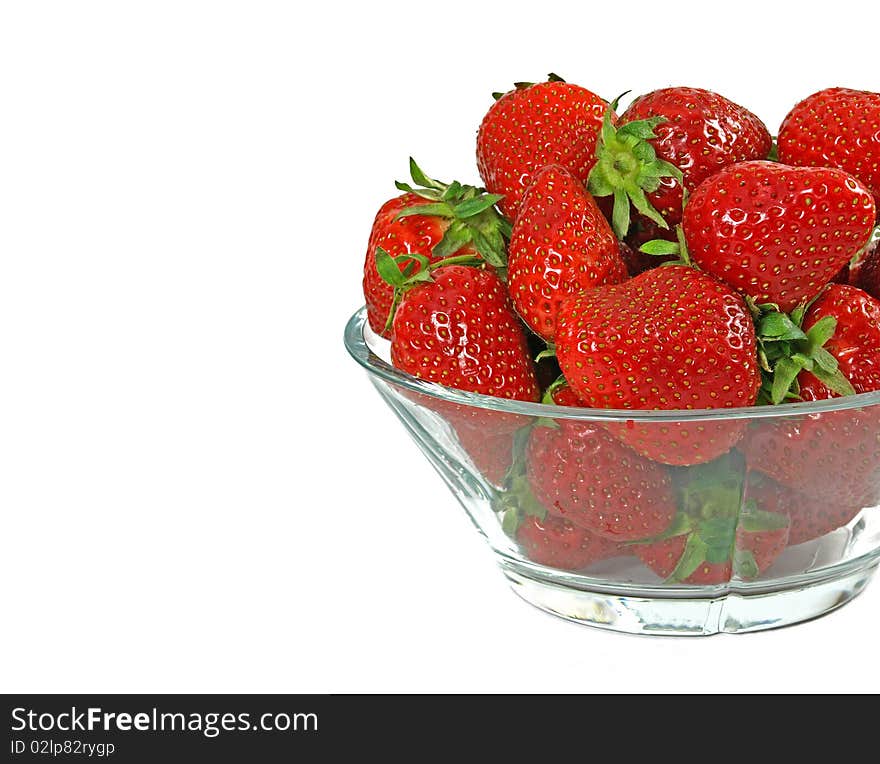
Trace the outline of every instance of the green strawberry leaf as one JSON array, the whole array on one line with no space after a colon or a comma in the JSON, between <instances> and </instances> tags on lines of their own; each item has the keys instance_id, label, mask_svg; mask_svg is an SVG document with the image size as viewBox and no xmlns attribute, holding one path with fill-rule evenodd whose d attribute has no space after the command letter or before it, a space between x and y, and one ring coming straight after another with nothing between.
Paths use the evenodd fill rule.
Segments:
<instances>
[{"instance_id":1,"label":"green strawberry leaf","mask_svg":"<svg viewBox=\"0 0 880 764\"><path fill-rule=\"evenodd\" d=\"M498 194L487 194L487 195L462 202L454 207L454 216L459 219L465 219L479 214L492 207L504 198L504 195Z\"/></svg>"},{"instance_id":2,"label":"green strawberry leaf","mask_svg":"<svg viewBox=\"0 0 880 764\"><path fill-rule=\"evenodd\" d=\"M397 262L381 247L377 247L375 254L376 268L381 278L387 283L396 288L400 288L406 283L407 275L402 272Z\"/></svg>"},{"instance_id":3,"label":"green strawberry leaf","mask_svg":"<svg viewBox=\"0 0 880 764\"><path fill-rule=\"evenodd\" d=\"M450 204L442 202L432 204L418 205L406 208L396 215L395 219L400 219L411 216L418 215L427 215L445 218L455 217L454 210Z\"/></svg>"},{"instance_id":4,"label":"green strawberry leaf","mask_svg":"<svg viewBox=\"0 0 880 764\"><path fill-rule=\"evenodd\" d=\"M755 578L761 573L754 555L751 551L738 549L734 552L733 566L734 572L737 577L746 580L750 580Z\"/></svg>"},{"instance_id":5,"label":"green strawberry leaf","mask_svg":"<svg viewBox=\"0 0 880 764\"><path fill-rule=\"evenodd\" d=\"M430 178L423 172L414 159L410 156L409 161L410 174L414 182L421 187L435 189L442 192L445 188L444 184Z\"/></svg>"},{"instance_id":6,"label":"green strawberry leaf","mask_svg":"<svg viewBox=\"0 0 880 764\"><path fill-rule=\"evenodd\" d=\"M679 254L680 248L677 243L664 240L652 240L642 245L639 249L643 253L654 256L667 256Z\"/></svg>"},{"instance_id":7,"label":"green strawberry leaf","mask_svg":"<svg viewBox=\"0 0 880 764\"><path fill-rule=\"evenodd\" d=\"M697 533L691 533L688 537L683 552L674 569L666 581L668 583L676 583L684 581L696 571L702 563L706 561L707 546Z\"/></svg>"},{"instance_id":8,"label":"green strawberry leaf","mask_svg":"<svg viewBox=\"0 0 880 764\"><path fill-rule=\"evenodd\" d=\"M822 368L815 366L812 371L815 377L833 392L840 396L848 396L855 395L856 391L844 374L839 369L835 372L831 373Z\"/></svg>"}]
</instances>

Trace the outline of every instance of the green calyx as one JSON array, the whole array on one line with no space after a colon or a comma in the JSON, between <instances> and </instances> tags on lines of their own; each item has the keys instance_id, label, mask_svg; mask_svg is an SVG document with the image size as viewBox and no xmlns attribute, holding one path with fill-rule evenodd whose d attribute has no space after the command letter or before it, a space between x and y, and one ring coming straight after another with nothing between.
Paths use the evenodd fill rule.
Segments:
<instances>
[{"instance_id":1,"label":"green calyx","mask_svg":"<svg viewBox=\"0 0 880 764\"><path fill-rule=\"evenodd\" d=\"M612 226L619 239L623 239L629 230L631 217L631 206L662 228L668 229L668 224L648 200L646 195L659 189L661 178L672 177L684 187L683 174L678 167L657 157L655 150L648 140L658 137L653 130L667 119L661 116L629 122L616 128L612 125L611 116L617 107L620 96L612 102L605 114L596 153L597 161L590 174L587 188L594 197L614 196Z\"/></svg>"},{"instance_id":2,"label":"green calyx","mask_svg":"<svg viewBox=\"0 0 880 764\"><path fill-rule=\"evenodd\" d=\"M680 583L687 580L704 563L720 565L732 562L735 570L739 560L742 577L754 578L758 573L757 566L751 553L737 548L737 531L758 532L783 527L788 521L784 516L758 510L753 501L743 504L746 469L742 457L734 451L712 462L673 472L679 510L669 528L661 535L635 544L650 544L677 537L684 537L684 548L674 568L667 579L667 583ZM747 569L749 557L754 566L755 572Z\"/></svg>"},{"instance_id":3,"label":"green calyx","mask_svg":"<svg viewBox=\"0 0 880 764\"><path fill-rule=\"evenodd\" d=\"M513 459L504 481L504 489L501 494L501 525L506 534L514 538L519 527L525 517L534 516L542 520L546 517L546 509L533 494L526 472L526 451L532 430L532 424L518 430L514 436Z\"/></svg>"},{"instance_id":4,"label":"green calyx","mask_svg":"<svg viewBox=\"0 0 880 764\"><path fill-rule=\"evenodd\" d=\"M674 242L658 239L647 242L640 247L639 251L652 256L665 257L675 257L673 259L662 262L662 266L680 265L697 268L696 264L690 258L682 226L677 224L675 231L677 240Z\"/></svg>"},{"instance_id":5,"label":"green calyx","mask_svg":"<svg viewBox=\"0 0 880 764\"><path fill-rule=\"evenodd\" d=\"M837 319L826 315L805 332L802 327L808 304L803 304L789 314L782 313L775 304L756 305L753 300L746 299L754 318L758 343L758 356L762 377L762 384L758 398L758 405L777 405L784 402L801 400L798 377L802 371L809 371L833 392L841 396L855 395L855 389L840 369L837 359L823 347L833 337L837 327Z\"/></svg>"},{"instance_id":6,"label":"green calyx","mask_svg":"<svg viewBox=\"0 0 880 764\"><path fill-rule=\"evenodd\" d=\"M557 74L550 72L547 77L547 82L557 82L564 83L567 81ZM516 90L522 90L532 86L537 83L531 82L515 82L514 86ZM507 93L501 92L493 92L492 97L496 101L503 97Z\"/></svg>"},{"instance_id":7,"label":"green calyx","mask_svg":"<svg viewBox=\"0 0 880 764\"><path fill-rule=\"evenodd\" d=\"M471 244L485 262L499 269L507 266L506 244L511 234L511 224L495 209L495 205L503 199L503 195L485 193L485 189L462 184L457 181L446 184L428 177L410 157L410 172L414 185L401 182L394 183L399 190L417 195L426 200L426 204L409 207L397 215L398 219L413 215L429 215L452 220L451 224L432 252L434 257L443 258L450 256L465 246Z\"/></svg>"},{"instance_id":8,"label":"green calyx","mask_svg":"<svg viewBox=\"0 0 880 764\"><path fill-rule=\"evenodd\" d=\"M392 256L381 247L377 247L375 254L376 269L381 278L395 289L391 306L383 332L389 331L393 322L394 315L402 297L408 290L420 284L433 281L432 273L440 267L451 265L465 265L477 267L483 264L483 259L472 254L449 257L432 263L424 255L413 253Z\"/></svg>"}]
</instances>

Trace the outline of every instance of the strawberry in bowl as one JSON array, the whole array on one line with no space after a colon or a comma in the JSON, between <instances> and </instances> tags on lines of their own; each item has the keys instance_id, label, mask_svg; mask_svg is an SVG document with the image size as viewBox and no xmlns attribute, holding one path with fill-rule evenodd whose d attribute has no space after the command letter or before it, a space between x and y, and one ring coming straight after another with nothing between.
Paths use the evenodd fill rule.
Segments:
<instances>
[{"instance_id":1,"label":"strawberry in bowl","mask_svg":"<svg viewBox=\"0 0 880 764\"><path fill-rule=\"evenodd\" d=\"M827 613L860 593L880 562L880 295L874 137L874 94L822 91L794 109L779 131L778 152L758 115L710 90L668 87L636 98L623 112L590 89L552 77L546 83L521 83L497 98L477 130L477 170L485 187L433 180L411 162L412 183L396 183L400 194L381 206L370 234L363 275L365 305L346 325L345 345L484 536L516 593L541 609L581 623L630 633L677 634L738 633L792 624ZM412 495L413 512L431 511L438 497L423 489ZM456 555L426 540L425 549L440 566ZM819 118L830 122L826 136L815 127Z\"/></svg>"}]
</instances>

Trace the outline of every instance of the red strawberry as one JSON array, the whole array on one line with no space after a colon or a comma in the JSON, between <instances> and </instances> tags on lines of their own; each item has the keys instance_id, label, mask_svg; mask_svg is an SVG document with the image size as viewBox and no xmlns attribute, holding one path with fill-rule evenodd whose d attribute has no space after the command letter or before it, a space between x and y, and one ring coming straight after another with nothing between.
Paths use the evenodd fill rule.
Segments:
<instances>
[{"instance_id":1,"label":"red strawberry","mask_svg":"<svg viewBox=\"0 0 880 764\"><path fill-rule=\"evenodd\" d=\"M742 447L750 467L769 475L784 485L812 499L843 508L871 506L880 500L880 413L876 406L859 409L834 411L793 418L763 422L752 429ZM833 284L811 306L804 319L804 330L824 341L824 354L818 360L812 371L802 370L797 379L800 396L806 400L823 400L836 397L837 393L816 376L836 367L851 386L851 391L862 393L880 390L880 303L855 287Z\"/></svg>"},{"instance_id":2,"label":"red strawberry","mask_svg":"<svg viewBox=\"0 0 880 764\"><path fill-rule=\"evenodd\" d=\"M875 205L870 194L859 182L840 170L821 168L794 168L771 162L747 162L728 167L704 181L691 196L684 213L683 225L690 256L701 268L721 279L760 304L776 304L785 313L812 299L869 240L876 215Z\"/></svg>"},{"instance_id":3,"label":"red strawberry","mask_svg":"<svg viewBox=\"0 0 880 764\"><path fill-rule=\"evenodd\" d=\"M449 412L448 415L454 427L459 444L468 455L478 470L488 482L497 487L501 487L513 461L514 437L511 424L503 417L492 417L491 412L483 412L484 416L477 418L464 416L459 412Z\"/></svg>"},{"instance_id":4,"label":"red strawberry","mask_svg":"<svg viewBox=\"0 0 880 764\"><path fill-rule=\"evenodd\" d=\"M786 516L790 518L788 545L792 546L816 539L848 524L859 514L862 508L821 501L804 495L775 481L768 477L753 471L747 475L747 497L761 510Z\"/></svg>"},{"instance_id":5,"label":"red strawberry","mask_svg":"<svg viewBox=\"0 0 880 764\"><path fill-rule=\"evenodd\" d=\"M681 221L684 188L691 191L710 175L736 162L767 158L772 146L772 139L765 125L750 111L711 91L688 87L672 87L653 91L634 100L622 116L617 131L608 126L603 131L597 164L590 178L590 190L597 196L615 195L615 231L622 239L629 228L629 204L638 209L640 222L653 221L660 226L672 228Z\"/></svg>"},{"instance_id":6,"label":"red strawberry","mask_svg":"<svg viewBox=\"0 0 880 764\"><path fill-rule=\"evenodd\" d=\"M720 409L753 405L761 382L756 355L756 338L751 316L741 297L713 277L686 266L667 266L646 272L622 284L603 287L566 299L560 307L556 339L557 355L564 376L586 407L641 410ZM741 437L744 426L735 421L712 421L608 424L607 428L643 456L668 464L687 465L710 461L729 450Z\"/></svg>"},{"instance_id":7,"label":"red strawberry","mask_svg":"<svg viewBox=\"0 0 880 764\"><path fill-rule=\"evenodd\" d=\"M833 356L840 370L857 393L880 391L880 302L862 290L852 286L833 284L809 307L804 320L804 331L808 332L820 322L833 322L833 334L824 344L825 350ZM798 377L801 396L804 400L824 400L837 395L806 369Z\"/></svg>"},{"instance_id":8,"label":"red strawberry","mask_svg":"<svg viewBox=\"0 0 880 764\"><path fill-rule=\"evenodd\" d=\"M706 584L721 584L729 581L734 573L740 578L752 579L767 569L785 548L789 532L789 518L784 514L761 510L752 502L743 502L743 468L741 456L732 454L717 461L681 472L677 482L681 511L667 531L657 538L646 543L632 545L633 552L656 573L671 583Z\"/></svg>"},{"instance_id":9,"label":"red strawberry","mask_svg":"<svg viewBox=\"0 0 880 764\"><path fill-rule=\"evenodd\" d=\"M779 131L778 142L779 158L784 163L801 166L834 167L845 171L857 178L873 193L876 202L880 206L880 93L840 88L830 88L813 94L796 105L786 117Z\"/></svg>"},{"instance_id":10,"label":"red strawberry","mask_svg":"<svg viewBox=\"0 0 880 764\"><path fill-rule=\"evenodd\" d=\"M395 366L417 377L446 386L497 397L537 402L539 395L534 369L521 325L513 311L503 283L493 272L463 265L450 265L438 268L431 273L428 280L417 284L404 293L393 319L391 342L391 359Z\"/></svg>"},{"instance_id":11,"label":"red strawberry","mask_svg":"<svg viewBox=\"0 0 880 764\"><path fill-rule=\"evenodd\" d=\"M481 178L491 193L505 195L499 206L507 217L514 219L522 197L534 174L548 164L562 165L584 184L594 164L596 143L607 105L605 101L585 88L562 81L551 74L551 81L537 84L519 83L515 89L499 97L486 114L480 126L477 139L477 162Z\"/></svg>"},{"instance_id":12,"label":"red strawberry","mask_svg":"<svg viewBox=\"0 0 880 764\"><path fill-rule=\"evenodd\" d=\"M677 511L670 478L663 467L640 456L610 436L597 425L559 418L554 427L538 426L532 430L527 450L527 475L535 496L549 512L601 536L618 541L636 540L659 535L668 528ZM580 405L570 388L564 386L550 393L558 405Z\"/></svg>"},{"instance_id":13,"label":"red strawberry","mask_svg":"<svg viewBox=\"0 0 880 764\"><path fill-rule=\"evenodd\" d=\"M612 541L600 537L563 519L548 514L542 518L534 515L529 515L523 518L516 531L516 538L528 558L541 565L567 570L578 570L586 568L597 562L622 554L620 546Z\"/></svg>"},{"instance_id":14,"label":"red strawberry","mask_svg":"<svg viewBox=\"0 0 880 764\"><path fill-rule=\"evenodd\" d=\"M556 313L561 300L566 296L607 283L618 283L628 277L620 255L620 246L607 221L581 183L567 169L552 164L538 171L523 198L511 237L508 265L508 286L514 306L527 325L547 342L554 341Z\"/></svg>"},{"instance_id":15,"label":"red strawberry","mask_svg":"<svg viewBox=\"0 0 880 764\"><path fill-rule=\"evenodd\" d=\"M427 177L411 158L410 167L415 186L399 183L395 185L406 193L387 202L380 208L372 227L364 266L363 287L370 325L374 332L389 336L386 326L392 306L394 289L376 270L376 251L380 249L396 259L399 270L408 274L420 271L422 258L431 263L453 256L480 255L487 262L497 267L505 265L505 236L509 237L509 225L491 208L498 197L482 195L478 189L457 183L445 184ZM407 259L404 255L421 256Z\"/></svg>"},{"instance_id":16,"label":"red strawberry","mask_svg":"<svg viewBox=\"0 0 880 764\"><path fill-rule=\"evenodd\" d=\"M811 500L831 507L850 508L872 506L880 502L880 443L876 437L880 426L880 416L870 408L834 411L764 422L749 430L740 448L746 456L750 469L760 471Z\"/></svg>"}]
</instances>

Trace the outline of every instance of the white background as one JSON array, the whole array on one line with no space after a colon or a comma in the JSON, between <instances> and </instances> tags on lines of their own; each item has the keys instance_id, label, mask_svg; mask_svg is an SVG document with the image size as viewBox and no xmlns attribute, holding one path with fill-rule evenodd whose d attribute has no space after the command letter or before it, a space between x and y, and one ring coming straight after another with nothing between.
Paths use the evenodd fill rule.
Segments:
<instances>
[{"instance_id":1,"label":"white background","mask_svg":"<svg viewBox=\"0 0 880 764\"><path fill-rule=\"evenodd\" d=\"M370 222L412 154L436 177L475 182L474 133L494 91L554 71L607 97L679 83L710 87L755 110L774 131L795 100L830 84L880 90L873 23L853 21L862 3L834 2L834 17L803 2L795 13L770 3L739 2L717 17L714 4L564 3L384 3L154 2L4 3L0 12L0 264L0 691L326 692L331 691L877 691L880 583L833 616L780 632L698 640L639 638L601 633L544 616L510 593L481 538L343 349L341 328L361 301L361 269Z\"/></svg>"}]
</instances>

